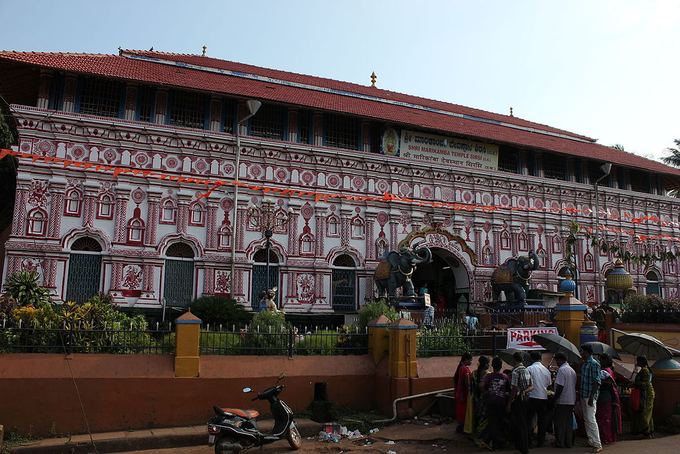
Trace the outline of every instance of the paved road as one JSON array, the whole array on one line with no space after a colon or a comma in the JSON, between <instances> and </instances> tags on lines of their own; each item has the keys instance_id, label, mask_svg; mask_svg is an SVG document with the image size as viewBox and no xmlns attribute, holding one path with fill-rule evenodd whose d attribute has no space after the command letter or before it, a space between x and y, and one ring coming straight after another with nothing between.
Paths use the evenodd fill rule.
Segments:
<instances>
[{"instance_id":1,"label":"paved road","mask_svg":"<svg viewBox=\"0 0 680 454\"><path fill-rule=\"evenodd\" d=\"M322 442L315 439L304 439L302 448L295 454L356 452L361 453L387 453L391 451L398 454L428 454L440 452L463 454L489 452L477 447L466 438L454 433L455 425L429 426L405 424L407 425L390 427L380 431L364 439L352 440L345 439L337 443ZM604 454L639 454L643 453L656 454L677 454L680 450L680 435L661 437L651 440L626 440L605 447ZM209 454L215 451L207 446L143 451L133 451L137 454ZM564 453L585 453L589 452L585 439L579 438L576 445L570 451L549 447L531 450L531 454ZM281 441L265 447L261 450L256 449L250 451L254 453L292 453L286 441ZM502 452L517 452L509 448Z\"/></svg>"}]
</instances>

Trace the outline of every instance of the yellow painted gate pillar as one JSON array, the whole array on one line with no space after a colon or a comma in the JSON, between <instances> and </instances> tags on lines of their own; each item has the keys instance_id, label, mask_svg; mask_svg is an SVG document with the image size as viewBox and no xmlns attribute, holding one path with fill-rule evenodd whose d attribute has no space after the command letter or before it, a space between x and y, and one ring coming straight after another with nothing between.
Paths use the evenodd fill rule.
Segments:
<instances>
[{"instance_id":1,"label":"yellow painted gate pillar","mask_svg":"<svg viewBox=\"0 0 680 454\"><path fill-rule=\"evenodd\" d=\"M389 325L389 358L388 375L393 378L412 378L417 377L416 339L417 325L409 320L403 318L394 322Z\"/></svg>"},{"instance_id":2,"label":"yellow painted gate pillar","mask_svg":"<svg viewBox=\"0 0 680 454\"><path fill-rule=\"evenodd\" d=\"M200 366L199 348L201 320L189 311L176 319L175 371L175 377L198 377Z\"/></svg>"},{"instance_id":3,"label":"yellow painted gate pillar","mask_svg":"<svg viewBox=\"0 0 680 454\"><path fill-rule=\"evenodd\" d=\"M368 345L375 364L378 364L388 352L389 345L388 341L387 328L389 324L389 319L384 315L382 315L368 323Z\"/></svg>"}]
</instances>

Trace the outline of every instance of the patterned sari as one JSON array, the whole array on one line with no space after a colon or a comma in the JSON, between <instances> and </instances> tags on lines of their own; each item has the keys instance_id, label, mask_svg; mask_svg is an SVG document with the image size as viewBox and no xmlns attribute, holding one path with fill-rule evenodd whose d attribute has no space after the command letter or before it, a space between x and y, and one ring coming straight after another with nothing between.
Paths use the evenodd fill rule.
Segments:
<instances>
[{"instance_id":1,"label":"patterned sari","mask_svg":"<svg viewBox=\"0 0 680 454\"><path fill-rule=\"evenodd\" d=\"M599 396L597 400L597 405L596 418L602 443L609 444L617 442L617 434L620 434L622 430L622 424L620 406L620 400L614 379L614 371L610 368L606 368L602 370L604 376L608 376L609 380L603 378Z\"/></svg>"},{"instance_id":2,"label":"patterned sari","mask_svg":"<svg viewBox=\"0 0 680 454\"><path fill-rule=\"evenodd\" d=\"M632 412L631 425L631 435L641 434L649 437L654 430L654 423L652 418L652 414L655 395L654 389L652 385L652 373L648 366L643 366L637 376L636 375L634 386L641 390L640 406L639 410Z\"/></svg>"}]
</instances>

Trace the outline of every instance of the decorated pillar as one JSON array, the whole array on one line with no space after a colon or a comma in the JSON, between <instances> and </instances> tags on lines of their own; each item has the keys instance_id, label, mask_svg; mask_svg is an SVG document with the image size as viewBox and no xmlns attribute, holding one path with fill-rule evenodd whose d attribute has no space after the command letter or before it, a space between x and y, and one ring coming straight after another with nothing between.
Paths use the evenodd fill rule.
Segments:
<instances>
[{"instance_id":1,"label":"decorated pillar","mask_svg":"<svg viewBox=\"0 0 680 454\"><path fill-rule=\"evenodd\" d=\"M221 121L222 117L222 103L221 99L217 98L212 98L210 101L210 123L209 127L210 131L215 132L222 132L222 125Z\"/></svg>"},{"instance_id":2,"label":"decorated pillar","mask_svg":"<svg viewBox=\"0 0 680 454\"><path fill-rule=\"evenodd\" d=\"M116 210L114 215L115 231L114 242L119 243L127 243L127 205L129 200L130 192L118 190L116 193Z\"/></svg>"},{"instance_id":3,"label":"decorated pillar","mask_svg":"<svg viewBox=\"0 0 680 454\"><path fill-rule=\"evenodd\" d=\"M200 365L199 347L201 320L188 311L176 320L175 373L175 377L199 377Z\"/></svg>"},{"instance_id":4,"label":"decorated pillar","mask_svg":"<svg viewBox=\"0 0 680 454\"><path fill-rule=\"evenodd\" d=\"M406 319L402 318L390 324L389 325L389 353L388 376L395 378L413 378L417 377L416 338L417 325Z\"/></svg>"},{"instance_id":5,"label":"decorated pillar","mask_svg":"<svg viewBox=\"0 0 680 454\"><path fill-rule=\"evenodd\" d=\"M561 298L554 308L556 314L555 319L555 326L558 328L559 334L565 337L576 346L580 345L580 329L586 319L586 313L587 307L577 299L572 296L576 286L575 282L571 279L571 274L568 269L565 278L559 285L559 291L565 293L565 297Z\"/></svg>"},{"instance_id":6,"label":"decorated pillar","mask_svg":"<svg viewBox=\"0 0 680 454\"><path fill-rule=\"evenodd\" d=\"M168 95L167 91L163 90L156 90L156 102L154 111L155 115L154 122L157 124L166 124L167 108L167 103Z\"/></svg>"},{"instance_id":7,"label":"decorated pillar","mask_svg":"<svg viewBox=\"0 0 680 454\"><path fill-rule=\"evenodd\" d=\"M73 113L75 108L75 99L77 87L77 79L72 76L64 76L64 91L63 98L62 111L70 113Z\"/></svg>"},{"instance_id":8,"label":"decorated pillar","mask_svg":"<svg viewBox=\"0 0 680 454\"><path fill-rule=\"evenodd\" d=\"M125 120L132 121L136 121L136 110L138 89L137 85L133 84L127 84L125 88L125 111L124 116Z\"/></svg>"},{"instance_id":9,"label":"decorated pillar","mask_svg":"<svg viewBox=\"0 0 680 454\"><path fill-rule=\"evenodd\" d=\"M157 233L160 211L160 194L156 194L148 193L148 208L146 228L145 243L148 246L156 246L157 238Z\"/></svg>"}]
</instances>

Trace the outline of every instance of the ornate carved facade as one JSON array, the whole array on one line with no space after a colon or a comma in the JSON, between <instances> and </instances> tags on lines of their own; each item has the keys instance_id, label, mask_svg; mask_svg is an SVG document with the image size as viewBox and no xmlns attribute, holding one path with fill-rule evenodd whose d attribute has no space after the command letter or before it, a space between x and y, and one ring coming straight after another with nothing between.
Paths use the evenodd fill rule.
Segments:
<instances>
[{"instance_id":1,"label":"ornate carved facade","mask_svg":"<svg viewBox=\"0 0 680 454\"><path fill-rule=\"evenodd\" d=\"M679 179L677 170L598 145L590 139L512 118L439 103L436 107L463 121L478 121L479 131L420 121L412 112L435 115L433 102L399 94L408 107L383 102L391 93L340 83L345 91L322 95L322 81L301 75L305 86L296 86L297 75L249 67L250 79L228 72L238 65L205 58L160 53L151 57L203 66L185 70L208 77L213 85L195 86L190 78L155 86L144 74L165 65L147 59L149 52L107 57L113 70L132 63L135 71L114 81L121 90L119 112L112 116L96 110L107 98L99 92L99 104L86 98L86 77L67 68L79 56L59 56L57 63L31 61L31 54L0 53L3 70L32 76L34 96L7 84L0 86L11 107L19 135L19 167L14 218L6 250L4 277L21 269L36 269L56 300L82 299L96 291L109 292L120 305L159 308L165 305L183 305L200 295L231 294L248 307L255 307L269 271L270 283L279 287L279 305L288 312L354 311L375 294L372 273L386 251L418 241L432 249L438 259L413 276L444 291L450 306L490 300L490 277L494 267L509 257L535 249L544 261L533 277L533 287L557 290L556 276L564 267L565 240L571 220L594 229L593 213L598 202L607 236L635 250L676 248L680 202L662 195L666 182ZM473 164L444 165L382 153L381 137L390 129L415 130L499 148L498 168L481 170ZM580 299L593 303L616 257L596 251L582 238L575 247ZM263 232L252 220L265 198L271 198L278 210L291 213L286 224L274 230L267 256ZM654 268L655 286L665 296L678 295L678 265L658 263ZM616 171L596 199L592 166L613 161ZM651 271L634 265L629 270L639 291L646 290ZM251 120L239 126L248 98L260 99L264 106ZM651 215L663 222L644 222L634 227L645 239L619 232L632 228L629 219ZM315 99L303 105L278 94L287 88ZM238 180L251 186L240 190L236 202L232 183L213 187L205 181L231 182L238 176ZM547 163L557 155L565 165L560 178ZM220 80L244 84L221 93ZM649 181L644 191L634 190L640 174ZM240 127L240 164L237 170L236 127ZM276 77L269 92L258 76ZM205 104L184 102L184 95L202 100ZM533 126L537 138L522 135ZM540 141L548 136L554 148ZM233 206L239 211L234 224ZM111 171L95 171L110 165ZM97 76L112 83L110 76Z\"/></svg>"}]
</instances>

